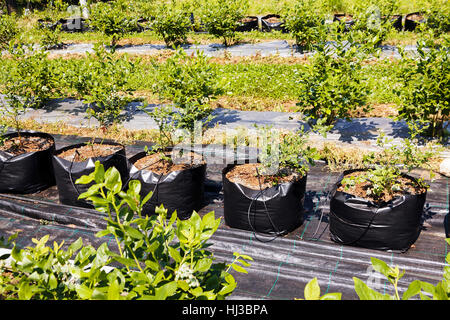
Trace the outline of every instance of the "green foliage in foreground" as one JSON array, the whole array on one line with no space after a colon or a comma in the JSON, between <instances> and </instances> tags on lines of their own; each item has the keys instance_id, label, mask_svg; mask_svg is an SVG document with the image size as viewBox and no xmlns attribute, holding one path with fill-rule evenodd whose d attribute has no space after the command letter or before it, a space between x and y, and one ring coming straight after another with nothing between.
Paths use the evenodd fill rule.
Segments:
<instances>
[{"instance_id":1,"label":"green foliage in foreground","mask_svg":"<svg viewBox=\"0 0 450 320\"><path fill-rule=\"evenodd\" d=\"M118 251L112 252L105 242L96 249L91 246L84 246L81 238L70 245L66 250L61 249L64 243L53 243L53 248L47 245L49 235L33 240L36 246L20 249L14 244L10 257L9 267L1 266L0 271L0 298L13 299L152 299L160 300L171 299L223 299L232 293L237 284L229 270L246 273L245 267L249 266L250 257L235 252L233 261L229 264L215 263L213 253L207 250L210 245L208 241L220 225L220 218L216 220L212 211L201 218L195 211L189 220L179 220L175 212L167 219L167 210L162 206L156 209L157 215L142 216L142 207L152 197L151 193L141 199L140 192L141 186L139 181L131 181L127 190L122 192L122 183L119 172L113 167L105 171L102 165L96 162L95 171L77 180L79 184L96 183L79 197L91 200L97 210L106 216L107 228L97 233L98 237L114 237Z\"/></svg>"}]
</instances>

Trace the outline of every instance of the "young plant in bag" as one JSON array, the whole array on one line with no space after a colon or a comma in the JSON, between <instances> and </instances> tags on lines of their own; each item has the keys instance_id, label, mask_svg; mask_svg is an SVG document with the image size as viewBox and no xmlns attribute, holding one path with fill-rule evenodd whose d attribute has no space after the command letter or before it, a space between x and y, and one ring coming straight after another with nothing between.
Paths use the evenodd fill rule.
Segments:
<instances>
[{"instance_id":1,"label":"young plant in bag","mask_svg":"<svg viewBox=\"0 0 450 320\"><path fill-rule=\"evenodd\" d=\"M381 133L377 140L377 145L382 148L382 152L372 152L364 156L363 163L366 168L364 171L344 177L341 184L346 192L354 193L358 185L362 187L367 197L377 202L387 202L396 195L406 192L420 193L427 189L429 186L422 177L418 178L414 181L402 178L404 174L409 174L414 168L429 168L429 175L431 180L435 176L429 165L430 159L435 156L441 149L428 144L427 148L419 148L417 139L414 136L408 139L405 139L401 145L393 145L386 147L387 143L392 143L392 139L385 138L384 133Z\"/></svg>"},{"instance_id":2,"label":"young plant in bag","mask_svg":"<svg viewBox=\"0 0 450 320\"><path fill-rule=\"evenodd\" d=\"M258 128L260 132L259 136L269 137L262 146L262 151L259 155L259 159L262 163L257 170L257 175L262 174L265 183L270 181L274 185L278 184L286 177L300 178L306 175L311 165L315 165L315 160L318 160L319 156L317 149L308 145L308 133L304 131L304 127L294 132L283 133L278 135L276 141L269 136L274 134L273 130L269 127L263 128Z\"/></svg>"}]
</instances>

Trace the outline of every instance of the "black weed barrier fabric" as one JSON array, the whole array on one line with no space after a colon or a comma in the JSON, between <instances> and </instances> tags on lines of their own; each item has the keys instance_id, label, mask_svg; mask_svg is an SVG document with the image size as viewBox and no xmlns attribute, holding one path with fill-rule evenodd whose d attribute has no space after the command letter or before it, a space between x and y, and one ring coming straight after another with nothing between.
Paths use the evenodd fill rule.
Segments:
<instances>
[{"instance_id":1,"label":"black weed barrier fabric","mask_svg":"<svg viewBox=\"0 0 450 320\"><path fill-rule=\"evenodd\" d=\"M52 153L55 148L54 140L52 136L46 133L34 132L22 132L21 137L40 137L51 140L53 144L47 149L23 154L15 156L6 152L0 151L0 192L19 193L34 193L47 188L55 184L55 182L52 165ZM5 138L13 138L18 136L17 132L4 135Z\"/></svg>"},{"instance_id":2,"label":"black weed barrier fabric","mask_svg":"<svg viewBox=\"0 0 450 320\"><path fill-rule=\"evenodd\" d=\"M370 257L376 257L407 272L397 285L401 294L406 290L410 282L417 279L435 284L442 279L442 271L445 264L445 257L449 249L445 241L444 219L448 212L448 178L440 177L432 183L427 195L425 207L421 217L421 233L414 245L406 252L376 250L338 244L330 240L329 225L329 200L330 194L341 173L330 173L323 164L318 164L309 171L306 186L304 207L303 224L286 235L279 237L256 235L252 232L229 227L224 223L223 212L222 171L226 164L207 165L205 187L205 197L199 214L203 215L211 211L215 212L216 218L222 217L222 221L217 231L210 240L211 245L209 249L213 252L217 262L232 263L234 251L251 256L254 260L248 268L248 274L233 273L238 284L230 299L263 300L269 299L288 300L304 297L303 292L305 285L316 276L322 293L341 292L344 300L358 299L354 289L353 277L357 277L370 285L381 293L394 294L388 281L378 275L371 266ZM57 188L53 186L41 192L28 195L0 195L0 237L6 238L19 231L16 243L19 247L34 246L31 239L50 235L49 243L65 241L63 249L81 237L84 244L96 247L106 242L111 251L116 251L115 240L111 237L97 238L95 234L106 227L105 216L91 209L84 209L59 204ZM80 142L79 138L55 135L57 148ZM126 155L132 156L142 150L143 143L126 147ZM273 241L261 241L264 237Z\"/></svg>"}]
</instances>

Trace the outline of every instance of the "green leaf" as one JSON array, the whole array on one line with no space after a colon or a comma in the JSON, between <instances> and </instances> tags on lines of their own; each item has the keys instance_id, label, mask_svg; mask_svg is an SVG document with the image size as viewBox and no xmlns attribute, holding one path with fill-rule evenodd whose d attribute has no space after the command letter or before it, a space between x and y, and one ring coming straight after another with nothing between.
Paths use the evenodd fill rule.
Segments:
<instances>
[{"instance_id":1,"label":"green leaf","mask_svg":"<svg viewBox=\"0 0 450 320\"><path fill-rule=\"evenodd\" d=\"M101 238L99 237L103 237L109 235L111 232L107 229L103 230L102 230L98 232L97 232L95 236Z\"/></svg>"},{"instance_id":2,"label":"green leaf","mask_svg":"<svg viewBox=\"0 0 450 320\"><path fill-rule=\"evenodd\" d=\"M412 297L420 293L422 285L420 280L415 280L414 281L410 283L407 290L403 293L402 300L407 300Z\"/></svg>"},{"instance_id":3,"label":"green leaf","mask_svg":"<svg viewBox=\"0 0 450 320\"><path fill-rule=\"evenodd\" d=\"M130 226L126 225L125 224L124 228L128 235L134 239L139 240L144 238L144 234L138 230Z\"/></svg>"},{"instance_id":4,"label":"green leaf","mask_svg":"<svg viewBox=\"0 0 450 320\"><path fill-rule=\"evenodd\" d=\"M84 175L75 181L75 184L87 184L91 183L94 179L94 176L90 174L91 175Z\"/></svg>"},{"instance_id":5,"label":"green leaf","mask_svg":"<svg viewBox=\"0 0 450 320\"><path fill-rule=\"evenodd\" d=\"M78 199L85 199L97 195L99 190L102 186L101 184L94 184L85 192L79 195Z\"/></svg>"},{"instance_id":6,"label":"green leaf","mask_svg":"<svg viewBox=\"0 0 450 320\"><path fill-rule=\"evenodd\" d=\"M322 300L341 300L342 296L342 294L340 293L329 293L324 295L319 299Z\"/></svg>"},{"instance_id":7,"label":"green leaf","mask_svg":"<svg viewBox=\"0 0 450 320\"><path fill-rule=\"evenodd\" d=\"M76 286L76 291L78 295L81 299L89 300L91 298L93 290L88 288L86 285L83 284L77 287Z\"/></svg>"},{"instance_id":8,"label":"green leaf","mask_svg":"<svg viewBox=\"0 0 450 320\"><path fill-rule=\"evenodd\" d=\"M104 178L105 172L103 164L99 163L101 162L97 160L95 163L94 179L97 184L99 184L103 182Z\"/></svg>"},{"instance_id":9,"label":"green leaf","mask_svg":"<svg viewBox=\"0 0 450 320\"><path fill-rule=\"evenodd\" d=\"M247 274L249 272L246 270L242 267L234 263L231 266L236 272L243 273Z\"/></svg>"},{"instance_id":10,"label":"green leaf","mask_svg":"<svg viewBox=\"0 0 450 320\"><path fill-rule=\"evenodd\" d=\"M149 192L144 198L141 203L142 206L146 204L151 198L153 194L153 192Z\"/></svg>"},{"instance_id":11,"label":"green leaf","mask_svg":"<svg viewBox=\"0 0 450 320\"><path fill-rule=\"evenodd\" d=\"M393 300L390 296L386 294L384 295L368 287L364 282L359 279L355 277L353 277L354 283L354 287L355 291L360 299L361 300Z\"/></svg>"},{"instance_id":12,"label":"green leaf","mask_svg":"<svg viewBox=\"0 0 450 320\"><path fill-rule=\"evenodd\" d=\"M318 284L317 278L315 277L307 283L304 289L304 294L305 300L318 300L320 297L320 288Z\"/></svg>"},{"instance_id":13,"label":"green leaf","mask_svg":"<svg viewBox=\"0 0 450 320\"><path fill-rule=\"evenodd\" d=\"M194 211L191 216L189 220L194 228L194 232L197 234L199 234L202 229L201 227L202 221L200 217L197 212Z\"/></svg>"},{"instance_id":14,"label":"green leaf","mask_svg":"<svg viewBox=\"0 0 450 320\"><path fill-rule=\"evenodd\" d=\"M158 263L155 261L149 260L145 260L145 265L151 269L152 270L157 272L160 271L160 267Z\"/></svg>"},{"instance_id":15,"label":"green leaf","mask_svg":"<svg viewBox=\"0 0 450 320\"><path fill-rule=\"evenodd\" d=\"M30 300L34 294L33 289L27 282L21 282L19 286L18 296L20 300Z\"/></svg>"},{"instance_id":16,"label":"green leaf","mask_svg":"<svg viewBox=\"0 0 450 320\"><path fill-rule=\"evenodd\" d=\"M177 282L177 286L183 290L186 291L188 291L190 288L187 282L183 280L178 280Z\"/></svg>"},{"instance_id":17,"label":"green leaf","mask_svg":"<svg viewBox=\"0 0 450 320\"><path fill-rule=\"evenodd\" d=\"M389 277L391 271L391 267L390 267L383 261L379 259L372 257L371 258L371 262L374 269L375 270L381 273L387 277Z\"/></svg>"},{"instance_id":18,"label":"green leaf","mask_svg":"<svg viewBox=\"0 0 450 320\"><path fill-rule=\"evenodd\" d=\"M135 266L135 261L133 259L121 257L122 256L115 256L113 259L122 264L126 266L133 267Z\"/></svg>"},{"instance_id":19,"label":"green leaf","mask_svg":"<svg viewBox=\"0 0 450 320\"><path fill-rule=\"evenodd\" d=\"M212 259L208 258L204 258L197 261L194 268L194 271L199 272L205 272L209 270L213 262Z\"/></svg>"},{"instance_id":20,"label":"green leaf","mask_svg":"<svg viewBox=\"0 0 450 320\"><path fill-rule=\"evenodd\" d=\"M168 247L169 255L176 261L174 262L180 263L182 259L182 258L178 250L170 246Z\"/></svg>"},{"instance_id":21,"label":"green leaf","mask_svg":"<svg viewBox=\"0 0 450 320\"><path fill-rule=\"evenodd\" d=\"M135 198L137 198L140 194L141 188L141 184L139 180L131 180L129 183L127 193L131 196Z\"/></svg>"},{"instance_id":22,"label":"green leaf","mask_svg":"<svg viewBox=\"0 0 450 320\"><path fill-rule=\"evenodd\" d=\"M177 282L175 281L171 281L155 289L155 298L158 300L166 300L168 296L169 297L175 294L177 287Z\"/></svg>"},{"instance_id":23,"label":"green leaf","mask_svg":"<svg viewBox=\"0 0 450 320\"><path fill-rule=\"evenodd\" d=\"M105 176L105 186L107 189L115 194L119 193L121 191L122 185L120 174L118 170L114 167L111 167L106 171Z\"/></svg>"},{"instance_id":24,"label":"green leaf","mask_svg":"<svg viewBox=\"0 0 450 320\"><path fill-rule=\"evenodd\" d=\"M424 291L433 295L434 295L435 291L435 287L431 284L427 282L421 281L421 287Z\"/></svg>"},{"instance_id":25,"label":"green leaf","mask_svg":"<svg viewBox=\"0 0 450 320\"><path fill-rule=\"evenodd\" d=\"M448 293L447 295L446 287L445 289L442 281L435 286L435 291L433 295L433 299L438 300L449 300Z\"/></svg>"},{"instance_id":26,"label":"green leaf","mask_svg":"<svg viewBox=\"0 0 450 320\"><path fill-rule=\"evenodd\" d=\"M117 279L116 279L111 283L109 283L107 295L107 299L110 300L119 300L120 298L120 287L119 283Z\"/></svg>"},{"instance_id":27,"label":"green leaf","mask_svg":"<svg viewBox=\"0 0 450 320\"><path fill-rule=\"evenodd\" d=\"M58 282L54 274L50 274L49 277L48 282L50 289L56 289L56 288L58 284Z\"/></svg>"}]
</instances>

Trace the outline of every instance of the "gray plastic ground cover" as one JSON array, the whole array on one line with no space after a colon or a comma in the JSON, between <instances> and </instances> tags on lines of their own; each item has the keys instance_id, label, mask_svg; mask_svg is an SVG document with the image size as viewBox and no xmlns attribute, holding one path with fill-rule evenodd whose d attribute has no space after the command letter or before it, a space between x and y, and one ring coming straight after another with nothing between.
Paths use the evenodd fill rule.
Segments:
<instances>
[{"instance_id":1,"label":"gray plastic ground cover","mask_svg":"<svg viewBox=\"0 0 450 320\"><path fill-rule=\"evenodd\" d=\"M186 45L180 46L189 54L197 53L195 51L201 51L207 56L212 57L223 56L225 53L233 56L252 56L257 54L263 56L277 55L281 57L296 57L303 58L314 54L314 51L301 53L296 47L285 40L272 40L255 43L246 43L238 44L227 47L219 43L205 44L198 44ZM173 50L163 44L142 44L140 45L125 45L116 47L116 52L120 53L139 54L151 55L157 53L162 50ZM89 43L76 43L72 44L66 44L63 49L48 50L52 54L58 55L75 54L84 54L90 52L94 52L94 45ZM381 57L401 58L398 47L390 45L384 45L380 47L381 51ZM418 48L414 45L404 45L404 52L415 53ZM333 49L333 41L326 44Z\"/></svg>"},{"instance_id":2,"label":"gray plastic ground cover","mask_svg":"<svg viewBox=\"0 0 450 320\"><path fill-rule=\"evenodd\" d=\"M441 177L431 184L423 217L423 229L414 246L405 253L378 251L340 245L332 242L329 237L328 222L328 194L340 173L330 173L322 163L312 168L308 176L305 201L305 222L297 229L285 236L266 243L258 241L252 232L229 228L222 222L218 230L211 239L213 251L217 261L231 262L235 251L252 256L254 260L246 275L235 274L238 285L231 298L238 299L287 299L302 298L305 284L316 276L323 293L343 292L343 299L357 299L353 287L353 276L358 277L383 293L394 293L386 280L377 276L370 265L370 257L375 257L404 269L406 273L399 283L400 292L404 291L412 280L418 279L436 284L441 278L448 247L446 243L443 222L448 210L448 178ZM99 245L106 241L111 250L115 249L113 237L96 238L95 233L105 227L103 216L92 210L63 206L58 203L56 187L52 187L38 194L23 196L0 195L0 236L7 237L17 231L22 231L16 243L21 247L32 245L31 239L50 234L50 242L64 240L66 245L82 236L85 244ZM225 165L217 164L208 166L205 204L200 211L201 215L213 210L217 218L223 215L223 195L221 191L221 170ZM87 140L84 138L69 136L56 136L57 148ZM145 142L126 147L128 157L142 150ZM30 209L47 213L46 220L29 214ZM19 204L20 209L12 210L4 202ZM74 219L68 223L62 217L73 214Z\"/></svg>"},{"instance_id":3,"label":"gray plastic ground cover","mask_svg":"<svg viewBox=\"0 0 450 320\"><path fill-rule=\"evenodd\" d=\"M326 137L316 133L311 133L311 138L317 141L342 143L363 148L372 148L376 146L376 141L380 132L384 132L386 136L393 139L394 143L398 143L405 138L409 138L409 129L405 121L401 120L397 121L389 118L377 117L367 117L363 118L354 118L349 121L340 118ZM213 110L213 120L209 123L209 127L221 132L243 128L250 129L255 129L255 125L295 131L302 128L309 129L308 124L301 120L301 113L266 111L245 111L222 108L217 108ZM54 99L41 108L28 110L26 114L22 115L21 119L32 119L41 123L56 123L61 121L65 124L77 127L89 127L98 125L97 120L88 118L86 111L87 107L81 100L67 99ZM127 105L122 115L123 120L122 124L125 129L136 130L158 129L156 122L145 112L140 109L144 106L142 102L133 102ZM156 104L148 104L145 109L150 112L160 106ZM441 155L445 158L450 156L449 152L445 152ZM448 145L448 138L443 144Z\"/></svg>"}]
</instances>

